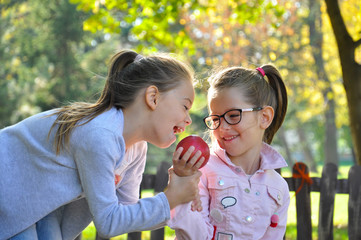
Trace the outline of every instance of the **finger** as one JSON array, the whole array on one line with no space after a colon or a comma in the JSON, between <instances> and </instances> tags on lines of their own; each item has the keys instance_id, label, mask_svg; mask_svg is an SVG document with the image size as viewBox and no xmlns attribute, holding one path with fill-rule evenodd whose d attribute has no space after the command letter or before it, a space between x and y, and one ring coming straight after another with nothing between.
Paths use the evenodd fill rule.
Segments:
<instances>
[{"instance_id":1,"label":"finger","mask_svg":"<svg viewBox=\"0 0 361 240\"><path fill-rule=\"evenodd\" d=\"M192 146L190 147L189 147L187 151L186 151L182 157L182 160L186 162L185 163L189 160L189 158L195 149L195 148L196 147Z\"/></svg>"},{"instance_id":2,"label":"finger","mask_svg":"<svg viewBox=\"0 0 361 240\"><path fill-rule=\"evenodd\" d=\"M194 166L197 162L197 161L200 157L202 153L202 152L198 150L192 158L188 160L187 165L187 167L191 168L195 167Z\"/></svg>"},{"instance_id":3,"label":"finger","mask_svg":"<svg viewBox=\"0 0 361 240\"><path fill-rule=\"evenodd\" d=\"M172 177L177 176L175 173L173 168L169 168L168 171L169 177L171 178Z\"/></svg>"},{"instance_id":4,"label":"finger","mask_svg":"<svg viewBox=\"0 0 361 240\"><path fill-rule=\"evenodd\" d=\"M200 168L200 167L203 163L205 159L203 156L196 162L196 163L193 167L195 170Z\"/></svg>"},{"instance_id":5,"label":"finger","mask_svg":"<svg viewBox=\"0 0 361 240\"><path fill-rule=\"evenodd\" d=\"M179 147L173 154L173 161L178 161L182 152L184 148L183 147Z\"/></svg>"},{"instance_id":6,"label":"finger","mask_svg":"<svg viewBox=\"0 0 361 240\"><path fill-rule=\"evenodd\" d=\"M192 201L191 208L191 209L193 212L196 208L197 210L197 205L195 201Z\"/></svg>"},{"instance_id":7,"label":"finger","mask_svg":"<svg viewBox=\"0 0 361 240\"><path fill-rule=\"evenodd\" d=\"M197 199L196 198L193 202L192 200L192 206L191 204L192 208L192 211L197 211L195 210L200 211L202 210L202 203L200 199L199 198L198 196Z\"/></svg>"},{"instance_id":8,"label":"finger","mask_svg":"<svg viewBox=\"0 0 361 240\"><path fill-rule=\"evenodd\" d=\"M172 174L173 176L173 174L178 176L177 171L176 167L175 169L174 166L170 166L172 167L168 169L168 173L170 178Z\"/></svg>"},{"instance_id":9,"label":"finger","mask_svg":"<svg viewBox=\"0 0 361 240\"><path fill-rule=\"evenodd\" d=\"M176 170L176 174L180 174L180 176L183 176L182 171L184 170L181 170L185 167L186 161L187 160L184 160L180 159L180 156L183 151L183 147L179 147L174 153L172 161L174 166L175 166Z\"/></svg>"}]
</instances>

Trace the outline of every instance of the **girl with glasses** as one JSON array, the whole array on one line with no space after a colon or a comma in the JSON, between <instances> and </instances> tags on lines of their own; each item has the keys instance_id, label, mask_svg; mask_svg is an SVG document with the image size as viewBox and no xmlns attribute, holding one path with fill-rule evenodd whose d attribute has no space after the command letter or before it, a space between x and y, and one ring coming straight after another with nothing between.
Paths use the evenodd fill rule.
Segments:
<instances>
[{"instance_id":1,"label":"girl with glasses","mask_svg":"<svg viewBox=\"0 0 361 240\"><path fill-rule=\"evenodd\" d=\"M270 145L275 134L282 124L287 110L287 92L279 71L273 65L265 65L260 68L254 69L248 69L241 67L231 67L220 71L212 75L209 80L210 86L208 93L208 106L210 115L203 119L211 134L212 144L211 156L206 166L201 169L202 175L199 185L200 191L200 199L202 203L201 212L192 211L190 204L183 204L172 210L172 217L168 224L175 230L177 239L198 239L207 240L214 239L218 240L229 239L237 240L246 239L266 239L270 240L283 239L286 230L287 214L290 199L288 185L276 169L288 166L282 156ZM175 171L180 175L188 175L185 169L175 167Z\"/></svg>"},{"instance_id":2,"label":"girl with glasses","mask_svg":"<svg viewBox=\"0 0 361 240\"><path fill-rule=\"evenodd\" d=\"M139 189L146 160L147 142L162 148L169 147L176 139L176 134L183 132L191 122L189 111L194 100L193 71L188 65L168 55L156 55L144 57L131 50L123 50L113 56L104 88L100 97L95 103L86 103L80 102L37 114L0 131L0 239L57 239L74 239L92 220L100 236L108 238L130 232L146 230L164 226L170 217L170 210L179 204L191 201L198 197L198 185L200 172L188 177L179 177L170 170L170 180L166 191L153 197L139 200Z\"/></svg>"}]
</instances>

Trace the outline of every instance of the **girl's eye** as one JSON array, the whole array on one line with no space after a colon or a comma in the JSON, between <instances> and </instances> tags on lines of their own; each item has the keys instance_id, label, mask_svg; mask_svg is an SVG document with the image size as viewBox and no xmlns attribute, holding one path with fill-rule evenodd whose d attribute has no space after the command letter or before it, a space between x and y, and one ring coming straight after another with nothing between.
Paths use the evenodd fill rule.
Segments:
<instances>
[{"instance_id":1,"label":"girl's eye","mask_svg":"<svg viewBox=\"0 0 361 240\"><path fill-rule=\"evenodd\" d=\"M237 114L233 114L228 117L232 118L237 118L241 115Z\"/></svg>"},{"instance_id":2,"label":"girl's eye","mask_svg":"<svg viewBox=\"0 0 361 240\"><path fill-rule=\"evenodd\" d=\"M188 111L190 109L188 107L184 105L185 110Z\"/></svg>"}]
</instances>

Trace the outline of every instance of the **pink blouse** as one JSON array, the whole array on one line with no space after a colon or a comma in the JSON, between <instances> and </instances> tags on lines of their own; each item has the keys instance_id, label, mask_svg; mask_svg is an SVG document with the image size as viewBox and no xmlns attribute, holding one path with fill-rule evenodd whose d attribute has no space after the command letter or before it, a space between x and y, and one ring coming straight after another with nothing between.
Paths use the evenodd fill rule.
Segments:
<instances>
[{"instance_id":1,"label":"pink blouse","mask_svg":"<svg viewBox=\"0 0 361 240\"><path fill-rule=\"evenodd\" d=\"M273 240L282 239L285 233L287 220L287 212L290 200L288 184L279 173L274 170L275 169L288 166L282 156L274 149L270 146L264 143L261 151L261 161L260 168L253 176L247 176L243 169L233 164L227 156L224 149L217 146L212 150L210 159L206 166L201 169L202 174L199 186L203 212L191 211L190 203L181 205L171 211L171 218L168 223L169 227L175 230L177 240L209 240L213 239L220 240L241 240L245 239L249 240L254 239ZM271 224L271 219L278 221Z\"/></svg>"}]
</instances>

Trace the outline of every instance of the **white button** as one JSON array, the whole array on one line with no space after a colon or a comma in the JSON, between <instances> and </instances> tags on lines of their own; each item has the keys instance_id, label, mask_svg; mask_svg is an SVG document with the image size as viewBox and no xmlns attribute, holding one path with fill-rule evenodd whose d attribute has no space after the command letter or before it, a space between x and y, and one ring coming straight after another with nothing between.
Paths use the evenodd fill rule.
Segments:
<instances>
[{"instance_id":1,"label":"white button","mask_svg":"<svg viewBox=\"0 0 361 240\"><path fill-rule=\"evenodd\" d=\"M253 220L251 216L248 216L244 219L248 222L251 222Z\"/></svg>"},{"instance_id":2,"label":"white button","mask_svg":"<svg viewBox=\"0 0 361 240\"><path fill-rule=\"evenodd\" d=\"M218 184L221 186L223 186L224 185L224 181L223 180L219 180Z\"/></svg>"},{"instance_id":3,"label":"white button","mask_svg":"<svg viewBox=\"0 0 361 240\"><path fill-rule=\"evenodd\" d=\"M258 197L260 194L260 192L258 191L255 193Z\"/></svg>"},{"instance_id":4,"label":"white button","mask_svg":"<svg viewBox=\"0 0 361 240\"><path fill-rule=\"evenodd\" d=\"M278 193L277 198L279 200L281 200L281 197Z\"/></svg>"}]
</instances>

